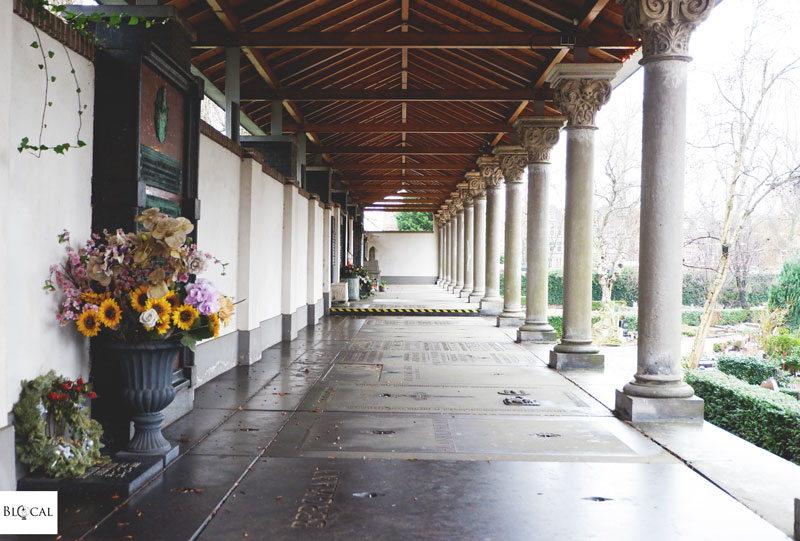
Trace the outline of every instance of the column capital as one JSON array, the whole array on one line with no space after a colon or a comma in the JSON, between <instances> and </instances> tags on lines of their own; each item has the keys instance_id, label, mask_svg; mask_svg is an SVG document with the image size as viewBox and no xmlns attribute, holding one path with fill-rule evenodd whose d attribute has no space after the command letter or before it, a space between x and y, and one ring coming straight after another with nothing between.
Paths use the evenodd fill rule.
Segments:
<instances>
[{"instance_id":1,"label":"column capital","mask_svg":"<svg viewBox=\"0 0 800 541\"><path fill-rule=\"evenodd\" d=\"M555 90L554 100L555 106L568 118L568 127L577 127L594 128L595 116L600 107L606 103L610 97L611 89L610 81L621 67L622 63L606 63L604 64L558 64L549 72L546 79Z\"/></svg>"},{"instance_id":2,"label":"column capital","mask_svg":"<svg viewBox=\"0 0 800 541\"><path fill-rule=\"evenodd\" d=\"M549 153L558 141L560 129L566 124L567 119L563 116L536 117L532 116L521 117L514 123L514 127L520 136L521 144L528 154L528 163L549 163Z\"/></svg>"},{"instance_id":3,"label":"column capital","mask_svg":"<svg viewBox=\"0 0 800 541\"><path fill-rule=\"evenodd\" d=\"M467 182L461 182L456 186L459 192L459 196L461 200L464 207L471 207L473 204L473 198Z\"/></svg>"},{"instance_id":4,"label":"column capital","mask_svg":"<svg viewBox=\"0 0 800 541\"><path fill-rule=\"evenodd\" d=\"M708 17L716 2L711 0L617 0L623 7L623 26L626 32L635 38L641 38L643 43L642 50L643 62L660 58L683 57L687 60L689 38L696 27Z\"/></svg>"},{"instance_id":5,"label":"column capital","mask_svg":"<svg viewBox=\"0 0 800 541\"><path fill-rule=\"evenodd\" d=\"M458 213L458 212L463 211L463 202L460 197L457 190L451 194L450 212L452 217Z\"/></svg>"},{"instance_id":6,"label":"column capital","mask_svg":"<svg viewBox=\"0 0 800 541\"><path fill-rule=\"evenodd\" d=\"M470 193L473 200L478 199L485 198L485 184L482 175L479 171L470 171L465 174L466 181L469 186Z\"/></svg>"},{"instance_id":7,"label":"column capital","mask_svg":"<svg viewBox=\"0 0 800 541\"><path fill-rule=\"evenodd\" d=\"M503 178L502 173L499 167L499 159L495 156L486 155L478 157L477 162L486 189L498 188L502 184Z\"/></svg>"},{"instance_id":8,"label":"column capital","mask_svg":"<svg viewBox=\"0 0 800 541\"><path fill-rule=\"evenodd\" d=\"M499 158L499 165L506 184L518 183L522 182L522 177L524 170L527 165L527 152L520 145L497 145L494 150L494 154Z\"/></svg>"}]
</instances>

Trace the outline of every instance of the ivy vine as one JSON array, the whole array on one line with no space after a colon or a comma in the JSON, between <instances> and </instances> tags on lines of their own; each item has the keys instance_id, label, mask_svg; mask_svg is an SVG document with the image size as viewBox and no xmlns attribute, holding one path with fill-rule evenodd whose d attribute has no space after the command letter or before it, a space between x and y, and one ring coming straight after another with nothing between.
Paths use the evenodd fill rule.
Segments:
<instances>
[{"instance_id":1,"label":"ivy vine","mask_svg":"<svg viewBox=\"0 0 800 541\"><path fill-rule=\"evenodd\" d=\"M28 136L22 137L17 147L18 152L28 151L38 158L45 151L51 151L61 155L72 148L85 147L86 143L80 138L83 126L82 117L88 105L82 103L81 95L82 91L68 47L62 44L74 83L78 104L78 125L75 141L48 145L43 142L44 132L47 127L47 112L54 104L50 97L50 85L56 83L57 77L52 74L50 63L57 54L51 50L45 51L39 30L35 24L31 22L36 38L29 46L40 51L42 60L37 67L43 72L45 85L44 100L38 137L33 140ZM55 15L70 28L96 44L98 40L91 30L91 25L104 23L108 28L119 28L121 24L133 25L144 24L147 29L158 21L152 19L148 19L122 13L106 15L99 12L88 14L71 12L68 5L56 5L53 0L22 0L23 5L33 14L37 14L53 33L56 39L60 39L60 32L48 15Z\"/></svg>"}]
</instances>

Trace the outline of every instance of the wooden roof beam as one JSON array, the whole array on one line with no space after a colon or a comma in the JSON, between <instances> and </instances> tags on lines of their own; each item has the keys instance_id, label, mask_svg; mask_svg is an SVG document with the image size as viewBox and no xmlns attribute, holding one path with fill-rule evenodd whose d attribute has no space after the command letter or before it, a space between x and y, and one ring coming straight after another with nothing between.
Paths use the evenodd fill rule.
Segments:
<instances>
[{"instance_id":1,"label":"wooden roof beam","mask_svg":"<svg viewBox=\"0 0 800 541\"><path fill-rule=\"evenodd\" d=\"M490 133L509 132L514 129L504 122L483 122L438 124L423 122L411 122L406 124L400 123L386 123L382 124L362 123L318 124L314 123L294 124L284 124L284 131L290 133L299 131L323 133L391 133L395 132L420 133Z\"/></svg>"},{"instance_id":2,"label":"wooden roof beam","mask_svg":"<svg viewBox=\"0 0 800 541\"><path fill-rule=\"evenodd\" d=\"M532 101L537 100L552 101L554 95L552 89L534 89L522 88L500 89L357 89L346 88L342 89L318 88L304 89L284 88L276 92L268 92L258 85L249 85L241 89L241 101L271 101L276 99L298 101L390 101L409 102L418 101L422 102L455 101L486 101L490 102L507 101Z\"/></svg>"},{"instance_id":3,"label":"wooden roof beam","mask_svg":"<svg viewBox=\"0 0 800 541\"><path fill-rule=\"evenodd\" d=\"M445 48L472 49L548 49L566 47L582 47L634 49L640 44L622 32L612 35L599 35L595 33L579 32L455 32L430 33L410 32L370 32L366 31L352 32L247 32L237 31L225 33L208 32L201 34L192 46L196 48L207 48L231 46L286 49L293 48L334 49L357 48L415 48L422 49ZM206 0L215 3L222 0Z\"/></svg>"},{"instance_id":4,"label":"wooden roof beam","mask_svg":"<svg viewBox=\"0 0 800 541\"><path fill-rule=\"evenodd\" d=\"M416 148L412 146L398 147L382 147L366 146L362 147L358 146L330 146L326 145L320 148L313 148L309 147L308 152L318 153L339 154L382 155L473 155L480 154L480 149L473 146L454 146L432 147L428 146Z\"/></svg>"}]
</instances>

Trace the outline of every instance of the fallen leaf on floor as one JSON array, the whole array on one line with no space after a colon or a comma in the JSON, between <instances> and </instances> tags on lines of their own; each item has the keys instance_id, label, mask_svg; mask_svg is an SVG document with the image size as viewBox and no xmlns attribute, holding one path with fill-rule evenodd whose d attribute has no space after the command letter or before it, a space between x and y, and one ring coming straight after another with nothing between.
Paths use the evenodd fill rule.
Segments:
<instances>
[{"instance_id":1,"label":"fallen leaf on floor","mask_svg":"<svg viewBox=\"0 0 800 541\"><path fill-rule=\"evenodd\" d=\"M130 524L129 522L117 522L116 525L118 527L122 527L126 526Z\"/></svg>"},{"instance_id":2,"label":"fallen leaf on floor","mask_svg":"<svg viewBox=\"0 0 800 541\"><path fill-rule=\"evenodd\" d=\"M236 409L239 411L243 411L243 407L241 406L240 406Z\"/></svg>"},{"instance_id":3,"label":"fallen leaf on floor","mask_svg":"<svg viewBox=\"0 0 800 541\"><path fill-rule=\"evenodd\" d=\"M111 496L111 500L114 500L119 499L119 494L116 494L116 493Z\"/></svg>"},{"instance_id":4,"label":"fallen leaf on floor","mask_svg":"<svg viewBox=\"0 0 800 541\"><path fill-rule=\"evenodd\" d=\"M180 443L189 443L193 440L187 437L183 437L177 440Z\"/></svg>"},{"instance_id":5,"label":"fallen leaf on floor","mask_svg":"<svg viewBox=\"0 0 800 541\"><path fill-rule=\"evenodd\" d=\"M188 488L174 488L170 489L170 492L182 494L196 493L199 494L203 493L204 489L202 488L190 488L186 487Z\"/></svg>"},{"instance_id":6,"label":"fallen leaf on floor","mask_svg":"<svg viewBox=\"0 0 800 541\"><path fill-rule=\"evenodd\" d=\"M282 499L283 496L279 495L277 497L276 495L276 500L278 500Z\"/></svg>"}]
</instances>

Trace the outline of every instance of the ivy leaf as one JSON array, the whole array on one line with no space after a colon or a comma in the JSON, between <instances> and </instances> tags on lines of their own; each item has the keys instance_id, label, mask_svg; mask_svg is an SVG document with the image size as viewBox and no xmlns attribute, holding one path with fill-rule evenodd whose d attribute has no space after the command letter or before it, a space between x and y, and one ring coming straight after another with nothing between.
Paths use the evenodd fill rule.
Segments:
<instances>
[{"instance_id":1,"label":"ivy leaf","mask_svg":"<svg viewBox=\"0 0 800 541\"><path fill-rule=\"evenodd\" d=\"M52 107L53 103L52 101L48 101L48 104L47 102L48 107Z\"/></svg>"},{"instance_id":2,"label":"ivy leaf","mask_svg":"<svg viewBox=\"0 0 800 541\"><path fill-rule=\"evenodd\" d=\"M51 82L55 82L56 81L56 77L55 76L51 76L50 78Z\"/></svg>"},{"instance_id":3,"label":"ivy leaf","mask_svg":"<svg viewBox=\"0 0 800 541\"><path fill-rule=\"evenodd\" d=\"M39 150L49 150L49 147L48 147L44 144L39 147L31 147L31 148Z\"/></svg>"},{"instance_id":4,"label":"ivy leaf","mask_svg":"<svg viewBox=\"0 0 800 541\"><path fill-rule=\"evenodd\" d=\"M53 58L55 55L56 54L52 51L48 51L48 53L47 53L49 58Z\"/></svg>"},{"instance_id":5,"label":"ivy leaf","mask_svg":"<svg viewBox=\"0 0 800 541\"><path fill-rule=\"evenodd\" d=\"M146 20L145 23L145 28L149 28L148 29L152 26L152 22L150 20Z\"/></svg>"},{"instance_id":6,"label":"ivy leaf","mask_svg":"<svg viewBox=\"0 0 800 541\"><path fill-rule=\"evenodd\" d=\"M84 141L80 140L77 141L77 145L78 147L82 147L86 146L86 143Z\"/></svg>"},{"instance_id":7,"label":"ivy leaf","mask_svg":"<svg viewBox=\"0 0 800 541\"><path fill-rule=\"evenodd\" d=\"M27 147L28 149L29 138L27 137L23 137L20 142L19 147L18 145L17 149L21 154Z\"/></svg>"},{"instance_id":8,"label":"ivy leaf","mask_svg":"<svg viewBox=\"0 0 800 541\"><path fill-rule=\"evenodd\" d=\"M191 334L185 333L181 339L181 344L187 347L192 351L196 351L196 347L197 341Z\"/></svg>"},{"instance_id":9,"label":"ivy leaf","mask_svg":"<svg viewBox=\"0 0 800 541\"><path fill-rule=\"evenodd\" d=\"M38 64L38 68L41 70L44 69L44 65L42 64Z\"/></svg>"},{"instance_id":10,"label":"ivy leaf","mask_svg":"<svg viewBox=\"0 0 800 541\"><path fill-rule=\"evenodd\" d=\"M139 22L139 18L136 16L131 16L129 20L128 24L134 26L132 25L137 25Z\"/></svg>"},{"instance_id":11,"label":"ivy leaf","mask_svg":"<svg viewBox=\"0 0 800 541\"><path fill-rule=\"evenodd\" d=\"M109 24L114 26L118 25L121 21L122 19L120 14L112 14L109 19Z\"/></svg>"}]
</instances>

